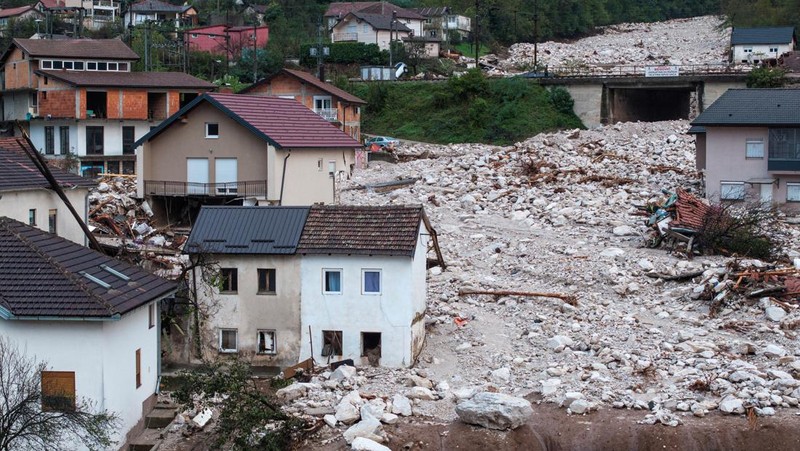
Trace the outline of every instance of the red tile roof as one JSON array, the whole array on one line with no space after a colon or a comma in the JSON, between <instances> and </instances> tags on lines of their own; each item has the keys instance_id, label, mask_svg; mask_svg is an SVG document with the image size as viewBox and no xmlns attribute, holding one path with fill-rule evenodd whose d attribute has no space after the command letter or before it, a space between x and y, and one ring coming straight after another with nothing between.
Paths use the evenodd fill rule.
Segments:
<instances>
[{"instance_id":1,"label":"red tile roof","mask_svg":"<svg viewBox=\"0 0 800 451\"><path fill-rule=\"evenodd\" d=\"M101 60L138 60L139 56L119 39L66 39L60 40L38 39L23 39L15 38L12 43L33 57L77 58Z\"/></svg>"},{"instance_id":2,"label":"red tile roof","mask_svg":"<svg viewBox=\"0 0 800 451\"><path fill-rule=\"evenodd\" d=\"M13 8L4 9L0 10L0 18L5 18L14 17L22 14L30 10L34 9L34 5L27 5L29 6L24 6Z\"/></svg>"},{"instance_id":3,"label":"red tile roof","mask_svg":"<svg viewBox=\"0 0 800 451\"><path fill-rule=\"evenodd\" d=\"M114 87L145 88L154 87L169 88L202 89L210 90L216 88L214 84L181 72L109 72L50 70L38 70L36 73L66 82L74 86L89 87Z\"/></svg>"},{"instance_id":4,"label":"red tile roof","mask_svg":"<svg viewBox=\"0 0 800 451\"><path fill-rule=\"evenodd\" d=\"M278 73L249 86L239 93L245 94L252 92L255 88L268 83L281 73L289 75L314 86L321 90L341 99L344 102L355 104L366 104L367 102L329 83L320 80L312 74L306 72L288 69L283 69Z\"/></svg>"}]
</instances>

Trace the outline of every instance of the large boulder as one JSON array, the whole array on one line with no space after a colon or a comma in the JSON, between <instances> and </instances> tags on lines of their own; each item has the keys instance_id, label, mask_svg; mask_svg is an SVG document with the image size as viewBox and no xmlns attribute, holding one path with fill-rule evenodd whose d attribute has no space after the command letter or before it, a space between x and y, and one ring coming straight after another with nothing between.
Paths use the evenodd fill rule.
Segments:
<instances>
[{"instance_id":1,"label":"large boulder","mask_svg":"<svg viewBox=\"0 0 800 451\"><path fill-rule=\"evenodd\" d=\"M354 451L391 451L391 449L373 440L363 437L356 437L353 441L350 448Z\"/></svg>"},{"instance_id":2,"label":"large boulder","mask_svg":"<svg viewBox=\"0 0 800 451\"><path fill-rule=\"evenodd\" d=\"M362 437L367 438L376 442L381 443L386 441L382 431L382 425L380 421L374 418L367 418L355 424L346 430L343 435L347 443L350 444L358 437Z\"/></svg>"},{"instance_id":3,"label":"large boulder","mask_svg":"<svg viewBox=\"0 0 800 451\"><path fill-rule=\"evenodd\" d=\"M391 413L403 416L408 416L412 415L412 407L409 399L401 394L395 394L392 399L392 408Z\"/></svg>"},{"instance_id":4,"label":"large boulder","mask_svg":"<svg viewBox=\"0 0 800 451\"><path fill-rule=\"evenodd\" d=\"M514 429L524 424L533 414L531 403L525 399L498 393L483 392L477 394L470 399L459 402L456 407L456 413L462 422L473 424L492 429Z\"/></svg>"},{"instance_id":5,"label":"large boulder","mask_svg":"<svg viewBox=\"0 0 800 451\"><path fill-rule=\"evenodd\" d=\"M338 382L347 381L351 379L355 376L357 371L355 367L344 365L340 366L330 375L329 380Z\"/></svg>"}]
</instances>

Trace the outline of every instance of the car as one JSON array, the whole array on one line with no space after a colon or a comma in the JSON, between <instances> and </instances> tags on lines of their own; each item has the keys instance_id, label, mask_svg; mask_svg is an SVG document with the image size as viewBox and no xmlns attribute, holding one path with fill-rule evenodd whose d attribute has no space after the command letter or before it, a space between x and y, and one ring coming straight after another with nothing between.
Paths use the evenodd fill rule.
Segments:
<instances>
[{"instance_id":1,"label":"car","mask_svg":"<svg viewBox=\"0 0 800 451\"><path fill-rule=\"evenodd\" d=\"M370 138L365 141L365 147L370 150L374 150L393 149L399 144L399 140L391 137L381 136L376 136L371 138Z\"/></svg>"}]
</instances>

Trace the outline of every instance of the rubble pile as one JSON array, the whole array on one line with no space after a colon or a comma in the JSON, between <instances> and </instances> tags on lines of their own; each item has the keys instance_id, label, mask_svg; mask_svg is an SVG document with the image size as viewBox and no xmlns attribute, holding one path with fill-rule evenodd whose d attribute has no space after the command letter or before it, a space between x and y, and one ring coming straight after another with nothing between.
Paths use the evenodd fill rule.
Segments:
<instances>
[{"instance_id":1,"label":"rubble pile","mask_svg":"<svg viewBox=\"0 0 800 451\"><path fill-rule=\"evenodd\" d=\"M571 42L556 42L550 41L538 44L538 63L552 68L575 67L583 65L593 66L672 65L698 65L727 63L727 54L730 41L730 28L723 27L723 19L714 15L653 23L634 23L613 25L602 28L599 34ZM533 70L534 48L533 43L519 43L510 46L508 58L497 61L499 68L509 71ZM489 55L485 62L492 63L495 57Z\"/></svg>"}]
</instances>

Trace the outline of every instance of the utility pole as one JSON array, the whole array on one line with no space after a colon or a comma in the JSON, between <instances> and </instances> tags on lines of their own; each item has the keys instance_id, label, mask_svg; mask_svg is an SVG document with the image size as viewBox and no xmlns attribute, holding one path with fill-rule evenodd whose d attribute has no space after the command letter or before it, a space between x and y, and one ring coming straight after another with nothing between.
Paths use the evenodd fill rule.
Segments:
<instances>
[{"instance_id":1,"label":"utility pole","mask_svg":"<svg viewBox=\"0 0 800 451\"><path fill-rule=\"evenodd\" d=\"M253 83L257 83L257 69L258 65L257 44L257 23L258 22L254 21L253 28L253 74L254 76Z\"/></svg>"},{"instance_id":2,"label":"utility pole","mask_svg":"<svg viewBox=\"0 0 800 451\"><path fill-rule=\"evenodd\" d=\"M479 16L480 0L475 0L475 24L474 28L475 30L474 34L475 58L475 68L477 69L479 66L478 62L479 56L479 48L480 44L479 35Z\"/></svg>"},{"instance_id":3,"label":"utility pole","mask_svg":"<svg viewBox=\"0 0 800 451\"><path fill-rule=\"evenodd\" d=\"M329 55L330 51L329 47L323 45L322 39L323 23L322 17L320 18L318 24L318 34L316 47L309 48L310 56L317 58L317 77L324 82L325 78L324 57Z\"/></svg>"},{"instance_id":4,"label":"utility pole","mask_svg":"<svg viewBox=\"0 0 800 451\"><path fill-rule=\"evenodd\" d=\"M392 18L390 24L389 54L390 77L390 81L394 79L393 50L393 46L394 32L397 14L396 10L393 10L392 14Z\"/></svg>"},{"instance_id":5,"label":"utility pole","mask_svg":"<svg viewBox=\"0 0 800 451\"><path fill-rule=\"evenodd\" d=\"M538 0L534 2L534 71L538 72L538 12Z\"/></svg>"},{"instance_id":6,"label":"utility pole","mask_svg":"<svg viewBox=\"0 0 800 451\"><path fill-rule=\"evenodd\" d=\"M150 20L145 21L144 34L144 48L145 56L144 67L146 72L150 70L150 57L149 46L150 48L149 40Z\"/></svg>"}]
</instances>

